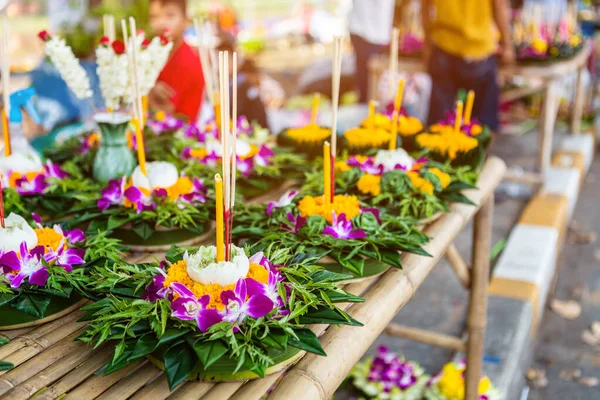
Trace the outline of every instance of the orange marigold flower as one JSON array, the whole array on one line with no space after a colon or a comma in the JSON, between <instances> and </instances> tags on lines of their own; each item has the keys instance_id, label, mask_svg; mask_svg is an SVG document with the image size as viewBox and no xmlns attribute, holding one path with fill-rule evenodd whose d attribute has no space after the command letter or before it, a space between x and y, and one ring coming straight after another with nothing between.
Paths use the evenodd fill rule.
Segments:
<instances>
[{"instance_id":1,"label":"orange marigold flower","mask_svg":"<svg viewBox=\"0 0 600 400\"><path fill-rule=\"evenodd\" d=\"M53 229L45 227L47 228L38 228L34 229L38 239L37 245L43 246L47 249L52 249L53 251L57 251L60 245L61 241L63 241L64 237Z\"/></svg>"},{"instance_id":2,"label":"orange marigold flower","mask_svg":"<svg viewBox=\"0 0 600 400\"><path fill-rule=\"evenodd\" d=\"M398 133L402 136L412 136L422 131L423 129L423 125L419 119L411 116L400 116L398 120Z\"/></svg>"},{"instance_id":3,"label":"orange marigold flower","mask_svg":"<svg viewBox=\"0 0 600 400\"><path fill-rule=\"evenodd\" d=\"M352 147L369 148L382 146L390 141L391 133L385 129L379 128L372 129L360 128L353 128L344 132L344 137Z\"/></svg>"},{"instance_id":4,"label":"orange marigold flower","mask_svg":"<svg viewBox=\"0 0 600 400\"><path fill-rule=\"evenodd\" d=\"M338 172L345 172L350 170L352 168L345 162L347 161L336 161L335 164L335 170Z\"/></svg>"},{"instance_id":5,"label":"orange marigold flower","mask_svg":"<svg viewBox=\"0 0 600 400\"><path fill-rule=\"evenodd\" d=\"M392 126L390 118L386 115L377 113L373 115L366 118L361 122L361 126L365 128L369 128L382 129L390 131Z\"/></svg>"},{"instance_id":6,"label":"orange marigold flower","mask_svg":"<svg viewBox=\"0 0 600 400\"><path fill-rule=\"evenodd\" d=\"M369 174L365 174L357 181L357 186L359 191L364 194L369 194L373 196L379 195L381 192L380 184L381 180L381 176Z\"/></svg>"},{"instance_id":7,"label":"orange marigold flower","mask_svg":"<svg viewBox=\"0 0 600 400\"><path fill-rule=\"evenodd\" d=\"M440 181L443 190L444 189L449 185L451 180L450 176L446 173L437 168L430 168L429 171L435 175Z\"/></svg>"},{"instance_id":8,"label":"orange marigold flower","mask_svg":"<svg viewBox=\"0 0 600 400\"><path fill-rule=\"evenodd\" d=\"M418 190L425 193L429 194L433 194L434 190L433 184L420 176L418 172L411 171L407 173L414 187Z\"/></svg>"},{"instance_id":9,"label":"orange marigold flower","mask_svg":"<svg viewBox=\"0 0 600 400\"><path fill-rule=\"evenodd\" d=\"M303 217L309 217L315 215L319 215L325 218L328 222L332 223L332 211L335 211L336 215L345 214L347 219L350 220L360 214L360 204L356 196L342 195L336 195L332 204L324 205L323 196L306 196L298 203L298 209Z\"/></svg>"},{"instance_id":10,"label":"orange marigold flower","mask_svg":"<svg viewBox=\"0 0 600 400\"><path fill-rule=\"evenodd\" d=\"M311 143L316 144L321 143L328 138L331 134L331 129L323 128L316 124L307 124L306 126L298 128L291 128L286 131L287 136L295 141L299 143Z\"/></svg>"},{"instance_id":11,"label":"orange marigold flower","mask_svg":"<svg viewBox=\"0 0 600 400\"><path fill-rule=\"evenodd\" d=\"M170 199L173 201L177 200L181 196L187 194L191 192L193 188L193 183L189 177L179 177L176 183L170 187L166 189Z\"/></svg>"}]
</instances>

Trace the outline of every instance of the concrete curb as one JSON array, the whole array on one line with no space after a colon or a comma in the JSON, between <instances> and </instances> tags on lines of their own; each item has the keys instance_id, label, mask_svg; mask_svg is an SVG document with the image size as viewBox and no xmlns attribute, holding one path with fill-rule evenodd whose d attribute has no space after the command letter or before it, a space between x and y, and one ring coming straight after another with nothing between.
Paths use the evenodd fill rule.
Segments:
<instances>
[{"instance_id":1,"label":"concrete curb","mask_svg":"<svg viewBox=\"0 0 600 400\"><path fill-rule=\"evenodd\" d=\"M552 159L552 166L546 174L544 187L529 202L509 236L507 244L497 264L489 288L488 319L483 373L488 375L506 399L518 399L525 382L524 375L533 353L533 340L554 280L558 257L585 176L591 165L594 154L595 138L591 132L564 138Z\"/></svg>"}]
</instances>

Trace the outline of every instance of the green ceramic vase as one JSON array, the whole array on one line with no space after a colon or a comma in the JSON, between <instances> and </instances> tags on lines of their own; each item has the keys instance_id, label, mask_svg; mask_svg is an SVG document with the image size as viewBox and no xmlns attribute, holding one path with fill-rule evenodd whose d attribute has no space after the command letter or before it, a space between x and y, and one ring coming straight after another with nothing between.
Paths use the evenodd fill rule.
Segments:
<instances>
[{"instance_id":1,"label":"green ceramic vase","mask_svg":"<svg viewBox=\"0 0 600 400\"><path fill-rule=\"evenodd\" d=\"M93 170L94 178L100 181L107 182L111 180L130 175L133 171L136 165L136 161L131 151L128 147L126 133L130 118L128 115L121 113L101 113L95 115L94 119L98 126L101 134L101 144L98 150L94 161Z\"/></svg>"}]
</instances>

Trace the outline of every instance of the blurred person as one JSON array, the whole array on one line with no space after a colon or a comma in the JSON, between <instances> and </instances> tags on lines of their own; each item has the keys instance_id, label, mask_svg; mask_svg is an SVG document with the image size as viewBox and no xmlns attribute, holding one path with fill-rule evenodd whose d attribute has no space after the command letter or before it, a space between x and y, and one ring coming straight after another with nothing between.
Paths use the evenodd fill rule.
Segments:
<instances>
[{"instance_id":1,"label":"blurred person","mask_svg":"<svg viewBox=\"0 0 600 400\"><path fill-rule=\"evenodd\" d=\"M184 116L190 121L196 121L201 106L204 87L204 82L199 55L184 40L184 33L189 23L186 0L150 0L149 11L149 25L154 34L159 35L167 34L173 42L173 49L167 62L159 77L155 86L149 94L149 104L151 108L161 110L175 115Z\"/></svg>"},{"instance_id":2,"label":"blurred person","mask_svg":"<svg viewBox=\"0 0 600 400\"><path fill-rule=\"evenodd\" d=\"M349 28L351 41L354 49L356 60L356 82L359 93L359 99L360 103L366 103L368 100L368 64L371 57L383 51L390 42L394 15L394 0L354 0L352 9L349 19Z\"/></svg>"},{"instance_id":3,"label":"blurred person","mask_svg":"<svg viewBox=\"0 0 600 400\"><path fill-rule=\"evenodd\" d=\"M497 80L497 54L503 64L515 63L515 54L511 37L509 0L422 0L421 14L425 39L424 60L432 80L432 87L428 123L433 124L444 118L445 112L454 109L458 91L462 89L475 91L475 99L472 116L484 124L489 126L492 131L498 131L499 95L499 88ZM498 50L498 39L496 29L500 34L500 47Z\"/></svg>"}]
</instances>

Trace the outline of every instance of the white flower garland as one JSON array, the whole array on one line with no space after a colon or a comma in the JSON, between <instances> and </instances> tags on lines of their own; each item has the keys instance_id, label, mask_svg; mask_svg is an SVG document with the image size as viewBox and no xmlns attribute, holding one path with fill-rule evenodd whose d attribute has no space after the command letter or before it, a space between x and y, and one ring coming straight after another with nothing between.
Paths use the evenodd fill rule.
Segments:
<instances>
[{"instance_id":1,"label":"white flower garland","mask_svg":"<svg viewBox=\"0 0 600 400\"><path fill-rule=\"evenodd\" d=\"M91 89L89 78L86 72L80 64L70 47L66 45L65 40L59 37L55 36L46 41L45 52L58 71L70 90L74 93L77 98L82 99L90 98L93 93Z\"/></svg>"},{"instance_id":2,"label":"white flower garland","mask_svg":"<svg viewBox=\"0 0 600 400\"><path fill-rule=\"evenodd\" d=\"M119 108L124 98L128 93L129 82L128 65L128 59L126 54L116 54L112 47L108 45L100 45L96 50L97 62L98 66L97 71L100 83L100 87L106 106L115 110Z\"/></svg>"},{"instance_id":3,"label":"white flower garland","mask_svg":"<svg viewBox=\"0 0 600 400\"><path fill-rule=\"evenodd\" d=\"M147 95L155 84L160 73L168 60L169 55L174 43L169 41L167 44L162 44L160 37L154 37L146 48L139 51L140 57L138 68L139 68L140 78L140 95ZM141 41L139 41L139 45L141 49ZM139 37L143 40L143 36Z\"/></svg>"}]
</instances>

